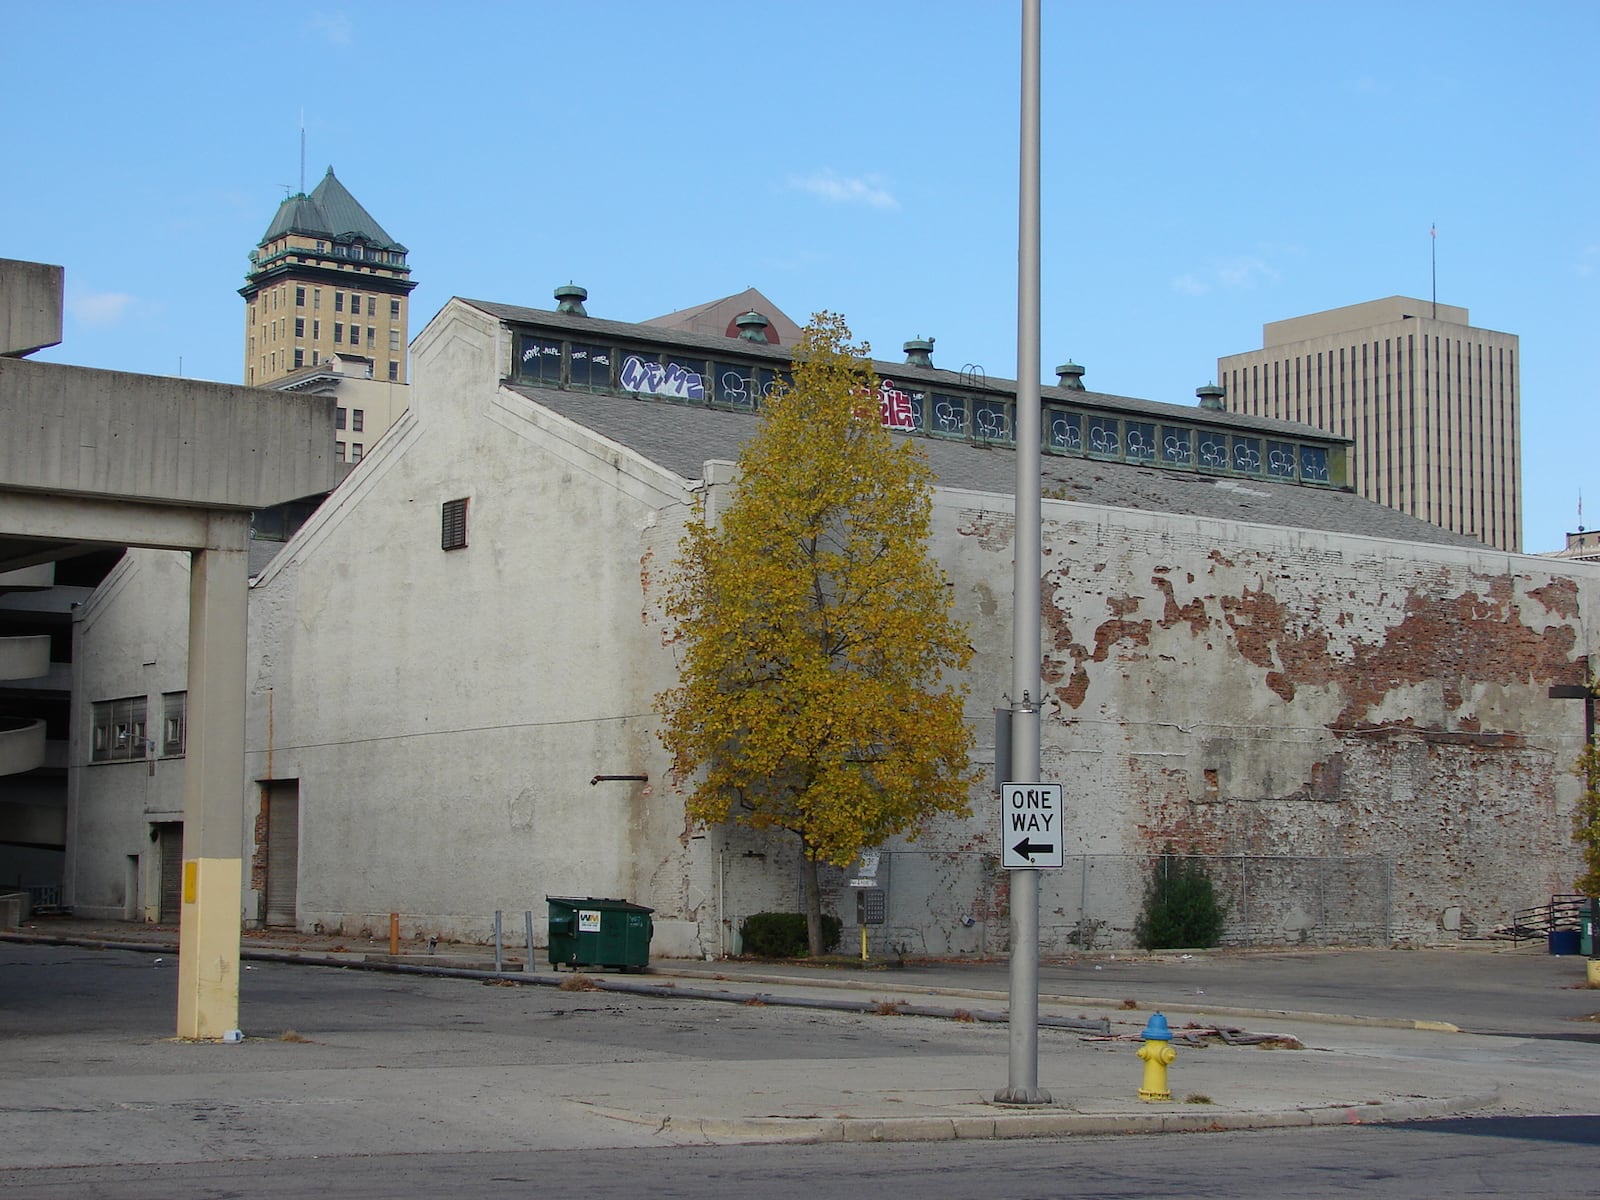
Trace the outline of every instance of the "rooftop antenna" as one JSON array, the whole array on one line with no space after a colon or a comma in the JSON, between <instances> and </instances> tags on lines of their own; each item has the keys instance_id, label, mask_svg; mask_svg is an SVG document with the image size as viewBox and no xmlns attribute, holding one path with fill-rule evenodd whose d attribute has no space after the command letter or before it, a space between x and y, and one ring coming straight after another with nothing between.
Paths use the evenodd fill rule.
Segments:
<instances>
[{"instance_id":1,"label":"rooftop antenna","mask_svg":"<svg viewBox=\"0 0 1600 1200\"><path fill-rule=\"evenodd\" d=\"M304 111L302 106L300 117L300 194L305 194L305 175L306 141Z\"/></svg>"},{"instance_id":2,"label":"rooftop antenna","mask_svg":"<svg viewBox=\"0 0 1600 1200\"><path fill-rule=\"evenodd\" d=\"M1436 242L1437 236L1436 223L1431 223L1430 228L1430 250L1432 285L1432 319L1437 320L1437 286L1436 263Z\"/></svg>"}]
</instances>

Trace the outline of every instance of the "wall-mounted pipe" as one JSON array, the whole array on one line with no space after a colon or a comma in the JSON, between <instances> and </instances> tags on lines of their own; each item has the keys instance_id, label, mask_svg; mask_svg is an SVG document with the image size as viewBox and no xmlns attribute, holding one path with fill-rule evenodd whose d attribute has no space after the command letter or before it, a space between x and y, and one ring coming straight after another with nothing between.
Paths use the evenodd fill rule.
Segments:
<instances>
[{"instance_id":1,"label":"wall-mounted pipe","mask_svg":"<svg viewBox=\"0 0 1600 1200\"><path fill-rule=\"evenodd\" d=\"M603 781L623 781L648 782L648 774L621 774L619 775L597 775L591 778L590 785L594 786Z\"/></svg>"}]
</instances>

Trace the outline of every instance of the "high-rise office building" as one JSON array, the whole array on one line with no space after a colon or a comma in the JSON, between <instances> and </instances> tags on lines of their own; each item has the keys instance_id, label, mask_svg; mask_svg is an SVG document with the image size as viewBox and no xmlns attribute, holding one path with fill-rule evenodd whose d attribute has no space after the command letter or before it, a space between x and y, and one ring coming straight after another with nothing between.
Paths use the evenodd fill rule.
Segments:
<instances>
[{"instance_id":1,"label":"high-rise office building","mask_svg":"<svg viewBox=\"0 0 1600 1200\"><path fill-rule=\"evenodd\" d=\"M1521 550L1519 341L1516 335L1471 327L1467 308L1397 296L1265 324L1262 349L1219 358L1218 377L1229 411L1304 423L1354 440L1351 482L1360 495L1504 550Z\"/></svg>"},{"instance_id":2,"label":"high-rise office building","mask_svg":"<svg viewBox=\"0 0 1600 1200\"><path fill-rule=\"evenodd\" d=\"M332 167L312 193L286 197L251 258L246 284L239 292L245 298L244 383L262 385L338 355L371 359L374 379L406 383L408 296L416 285L410 278L406 247L393 239L335 177Z\"/></svg>"}]
</instances>

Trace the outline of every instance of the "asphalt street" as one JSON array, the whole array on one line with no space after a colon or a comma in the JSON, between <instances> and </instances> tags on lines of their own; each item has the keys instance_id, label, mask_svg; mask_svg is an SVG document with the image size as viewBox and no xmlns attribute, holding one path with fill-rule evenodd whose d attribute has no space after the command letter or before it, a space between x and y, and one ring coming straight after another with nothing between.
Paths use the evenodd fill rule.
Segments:
<instances>
[{"instance_id":1,"label":"asphalt street","mask_svg":"<svg viewBox=\"0 0 1600 1200\"><path fill-rule=\"evenodd\" d=\"M224 1161L0 1172L0 1184L9 1200L276 1200L336 1196L343 1200L388 1200L434 1194L469 1200L580 1196L590 1200L814 1200L818 1195L917 1200L972 1200L975 1196L1022 1200L1198 1198L1202 1200L1334 1200L1378 1196L1388 1200L1437 1200L1442 1196L1566 1200L1592 1194L1594 1165L1600 1148L1600 1117L1474 1118L1403 1125L1188 1135L1154 1139L1113 1136L979 1143L707 1146L640 1149L515 1150Z\"/></svg>"},{"instance_id":2,"label":"asphalt street","mask_svg":"<svg viewBox=\"0 0 1600 1200\"><path fill-rule=\"evenodd\" d=\"M648 976L556 976L545 967L520 981L477 974L395 974L359 968L349 947L340 966L308 965L331 950L298 939L289 960L246 958L241 984L242 1045L194 1044L174 1040L175 959L157 944L140 951L0 939L0 1193L10 1196L408 1195L445 1189L463 1195L811 1196L820 1188L893 1196L1296 1195L1582 1194L1600 1120L1598 993L1581 987L1584 963L1527 950L1313 951L1082 958L1041 968L1041 1011L1103 1020L1113 1041L1058 1027L1040 1030L1040 1082L1056 1095L1048 1111L1008 1115L989 1102L1006 1075L1006 1026L964 1019L964 1014L1004 1008L1005 964L925 963L894 969L743 962L659 962ZM1136 1033L1158 1005L1175 1024L1229 1024L1295 1038L1298 1048L1256 1049L1211 1042L1179 1048L1170 1105L1140 1105ZM1106 1132L1216 1128L1204 1137L1124 1138Z\"/></svg>"}]
</instances>

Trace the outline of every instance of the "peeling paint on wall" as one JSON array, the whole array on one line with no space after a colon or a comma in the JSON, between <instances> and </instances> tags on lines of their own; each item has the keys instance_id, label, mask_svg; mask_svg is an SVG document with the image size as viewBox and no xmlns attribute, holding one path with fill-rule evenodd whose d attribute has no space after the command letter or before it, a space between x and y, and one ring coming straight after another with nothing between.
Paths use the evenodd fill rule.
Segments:
<instances>
[{"instance_id":1,"label":"peeling paint on wall","mask_svg":"<svg viewBox=\"0 0 1600 1200\"><path fill-rule=\"evenodd\" d=\"M1041 744L1044 777L1069 782L1067 851L1153 853L1168 841L1208 854L1392 863L1394 936L1426 936L1446 929L1470 931L1565 885L1572 786L1566 776L1570 731L1551 737L1548 685L1580 678L1586 660L1584 587L1568 568L1545 569L1537 560L1139 514L1121 514L1126 526L1093 509L1077 520L1065 504L1047 515L1041 620L1047 705ZM969 551L977 539L993 578L1010 569L1011 546L963 508L953 530ZM1006 677L996 655L973 673ZM1280 916L1290 924L1307 916L1289 905Z\"/></svg>"}]
</instances>

